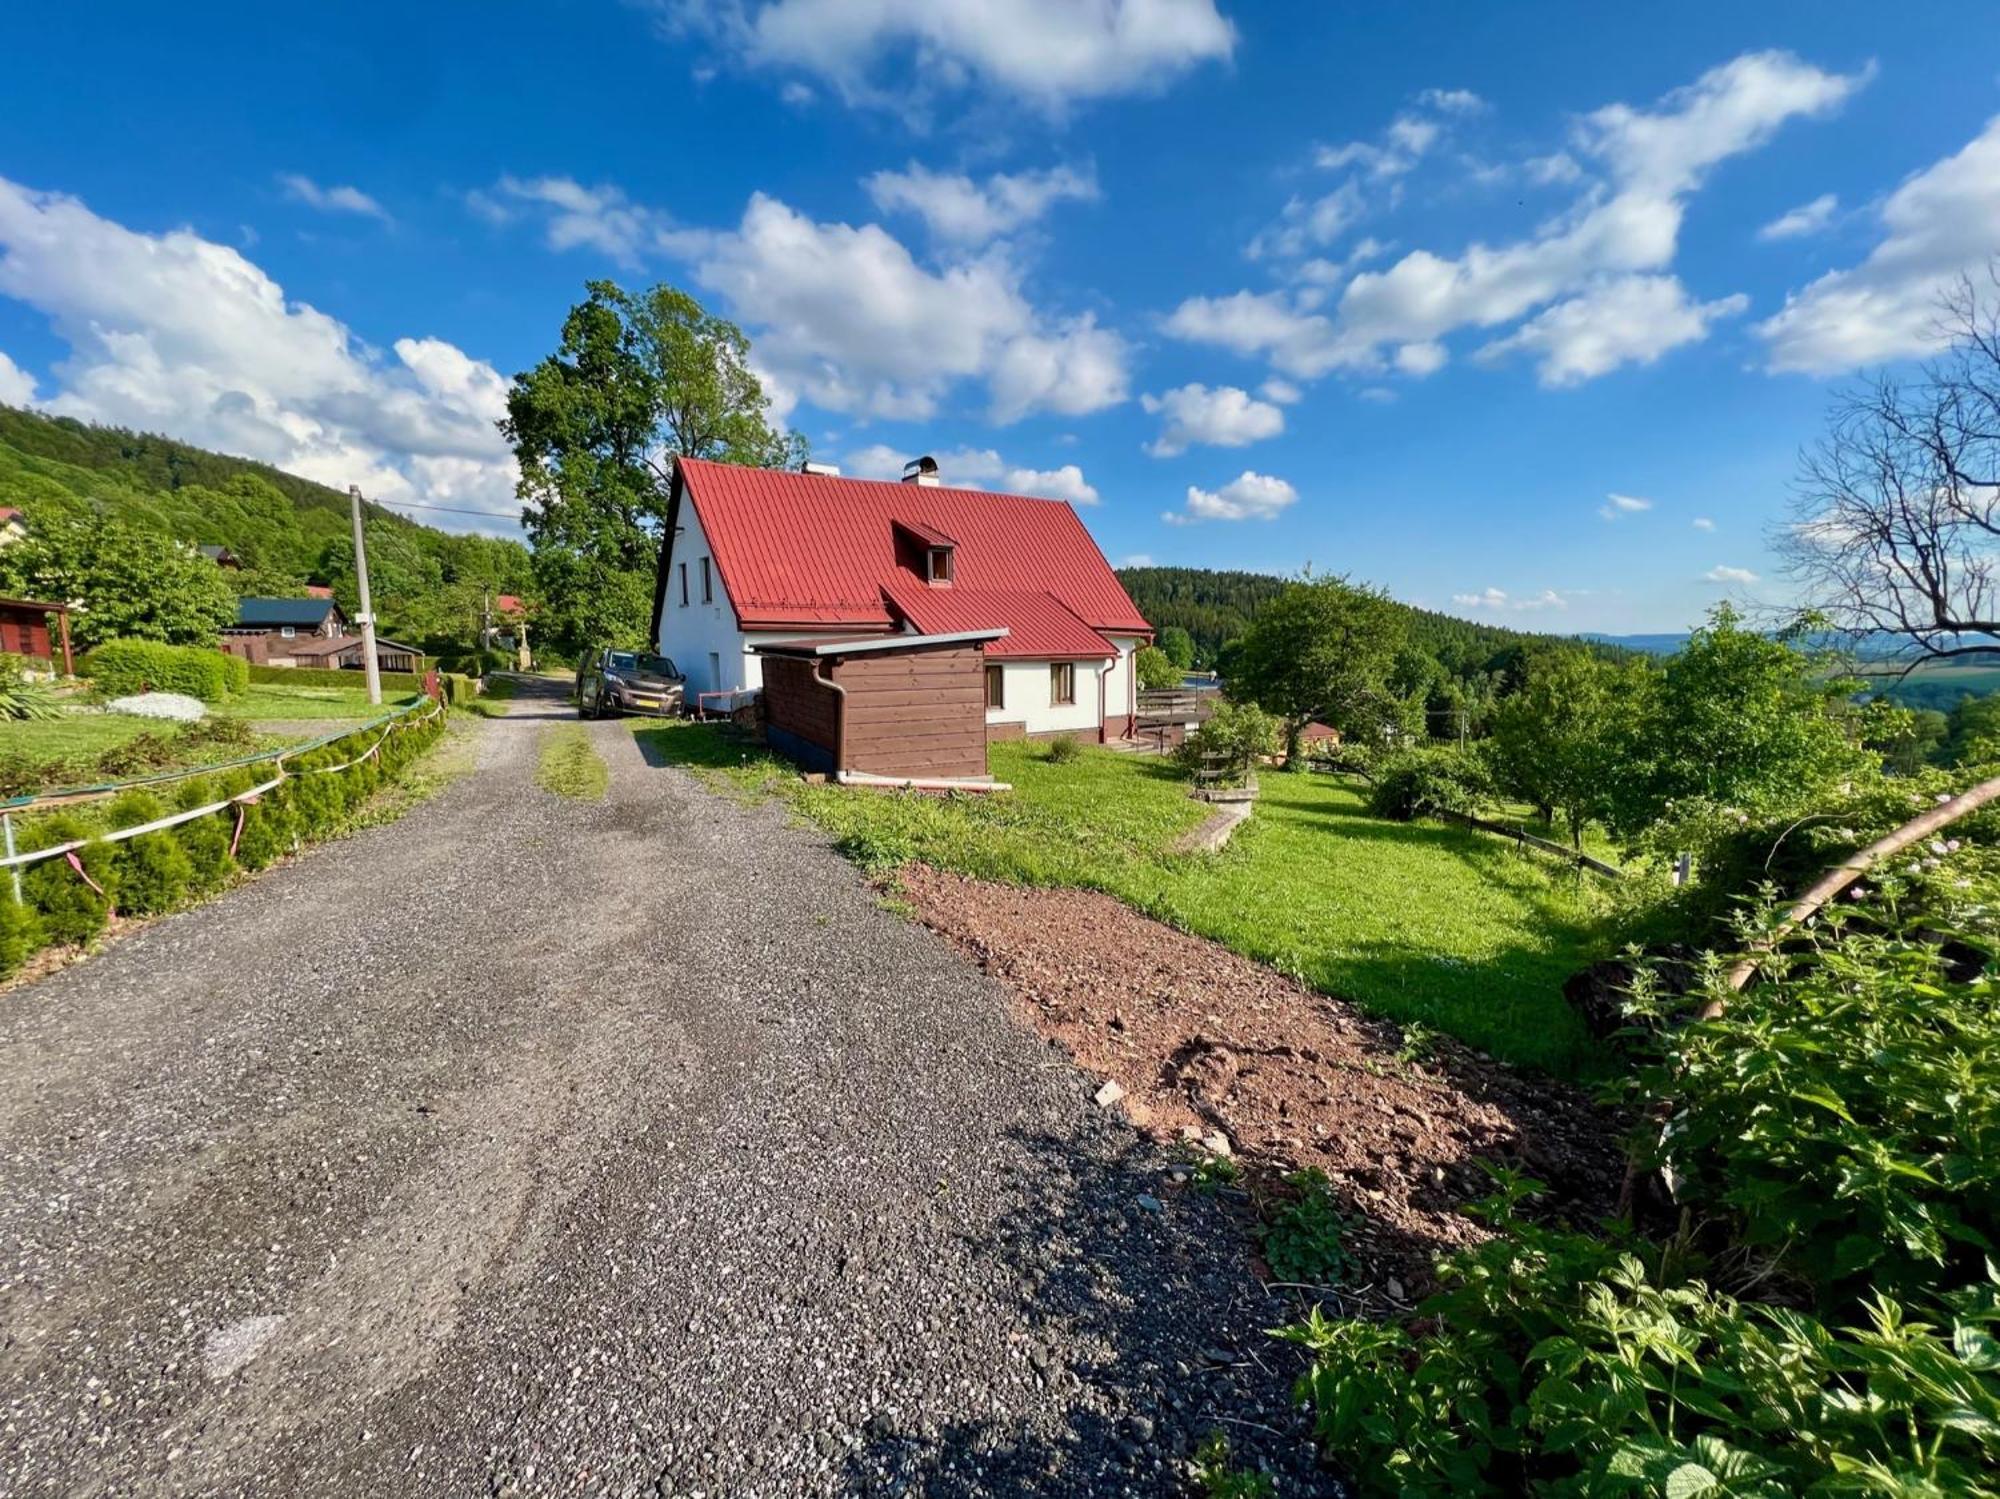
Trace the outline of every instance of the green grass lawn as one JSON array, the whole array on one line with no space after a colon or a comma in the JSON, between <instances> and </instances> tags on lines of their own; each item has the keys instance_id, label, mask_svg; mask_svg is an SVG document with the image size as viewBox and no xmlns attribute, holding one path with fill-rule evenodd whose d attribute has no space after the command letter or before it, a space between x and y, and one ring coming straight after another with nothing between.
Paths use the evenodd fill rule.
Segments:
<instances>
[{"instance_id":1,"label":"green grass lawn","mask_svg":"<svg viewBox=\"0 0 2000 1499\"><path fill-rule=\"evenodd\" d=\"M365 690L323 686L252 683L246 692L232 698L217 711L252 721L290 721L316 719L367 719L382 715L398 704L409 700L407 694L385 693L383 705L370 705Z\"/></svg>"},{"instance_id":2,"label":"green grass lawn","mask_svg":"<svg viewBox=\"0 0 2000 1499\"><path fill-rule=\"evenodd\" d=\"M19 721L0 720L0 759L18 756L31 763L72 763L93 758L103 751L125 743L147 730L163 727L159 722L130 716L107 714L67 714L56 719Z\"/></svg>"},{"instance_id":3,"label":"green grass lawn","mask_svg":"<svg viewBox=\"0 0 2000 1499\"><path fill-rule=\"evenodd\" d=\"M1173 768L1156 759L1092 749L1067 766L1050 763L1041 747L1017 742L990 746L991 770L1013 793L940 797L804 785L784 762L742 749L714 725L662 723L636 729L650 759L700 768L740 793L781 793L863 865L885 869L912 857L983 879L1097 889L1394 1019L1422 1021L1508 1060L1572 1076L1589 1065L1591 1043L1559 992L1564 978L1602 953L1601 892L1587 879L1476 831L1426 823L1396 824L1370 816L1359 791L1329 776L1265 773L1256 814L1219 855L1169 855L1165 846L1205 815Z\"/></svg>"}]
</instances>

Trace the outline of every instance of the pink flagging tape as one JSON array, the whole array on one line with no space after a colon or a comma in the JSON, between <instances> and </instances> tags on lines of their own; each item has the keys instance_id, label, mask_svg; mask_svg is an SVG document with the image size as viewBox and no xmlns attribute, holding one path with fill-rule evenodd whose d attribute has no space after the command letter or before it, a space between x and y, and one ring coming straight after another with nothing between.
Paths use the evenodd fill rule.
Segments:
<instances>
[{"instance_id":1,"label":"pink flagging tape","mask_svg":"<svg viewBox=\"0 0 2000 1499\"><path fill-rule=\"evenodd\" d=\"M236 808L235 824L229 847L229 855L233 860L236 856L245 825L247 813L247 803L239 802Z\"/></svg>"},{"instance_id":2,"label":"pink flagging tape","mask_svg":"<svg viewBox=\"0 0 2000 1499\"><path fill-rule=\"evenodd\" d=\"M100 896L105 896L106 892L88 873L79 856L75 851L71 849L65 856L70 866L89 888Z\"/></svg>"}]
</instances>

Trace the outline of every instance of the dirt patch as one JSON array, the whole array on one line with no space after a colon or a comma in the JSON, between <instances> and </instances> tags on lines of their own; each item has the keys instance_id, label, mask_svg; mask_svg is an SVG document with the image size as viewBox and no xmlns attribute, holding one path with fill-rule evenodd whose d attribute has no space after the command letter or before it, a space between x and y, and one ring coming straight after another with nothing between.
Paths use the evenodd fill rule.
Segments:
<instances>
[{"instance_id":1,"label":"dirt patch","mask_svg":"<svg viewBox=\"0 0 2000 1499\"><path fill-rule=\"evenodd\" d=\"M918 918L973 956L1013 991L1020 1016L1086 1070L1125 1089L1122 1106L1137 1127L1167 1141L1220 1131L1255 1176L1315 1166L1326 1173L1351 1222L1346 1246L1357 1263L1356 1300L1406 1303L1428 1286L1435 1255L1486 1236L1460 1208L1492 1191L1479 1159L1515 1164L1551 1187L1548 1209L1582 1223L1610 1213L1622 1169L1618 1122L1577 1090L1494 1063L1443 1037L1410 1056L1400 1027L1377 1021L1220 946L1148 919L1109 896L1081 891L1018 889L911 865L900 877L904 896Z\"/></svg>"}]
</instances>

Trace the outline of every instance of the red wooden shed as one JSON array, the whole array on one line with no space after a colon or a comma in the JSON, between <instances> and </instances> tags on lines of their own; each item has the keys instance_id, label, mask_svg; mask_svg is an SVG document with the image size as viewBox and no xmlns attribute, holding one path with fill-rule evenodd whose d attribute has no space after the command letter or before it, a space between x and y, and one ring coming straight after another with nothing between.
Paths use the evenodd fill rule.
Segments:
<instances>
[{"instance_id":1,"label":"red wooden shed","mask_svg":"<svg viewBox=\"0 0 2000 1499\"><path fill-rule=\"evenodd\" d=\"M68 624L69 606L61 603L5 598L0 598L0 650L38 659L54 660L48 621L51 614L57 619L57 637L64 676L74 675Z\"/></svg>"}]
</instances>

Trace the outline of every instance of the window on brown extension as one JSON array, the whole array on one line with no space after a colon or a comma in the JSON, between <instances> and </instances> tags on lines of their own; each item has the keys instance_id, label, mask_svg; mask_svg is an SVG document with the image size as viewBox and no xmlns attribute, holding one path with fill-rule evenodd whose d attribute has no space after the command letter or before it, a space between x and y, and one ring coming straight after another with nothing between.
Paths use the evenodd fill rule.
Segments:
<instances>
[{"instance_id":1,"label":"window on brown extension","mask_svg":"<svg viewBox=\"0 0 2000 1499\"><path fill-rule=\"evenodd\" d=\"M1057 662L1050 666L1050 701L1052 706L1075 704L1074 664L1067 662Z\"/></svg>"},{"instance_id":2,"label":"window on brown extension","mask_svg":"<svg viewBox=\"0 0 2000 1499\"><path fill-rule=\"evenodd\" d=\"M702 589L703 604L711 604L713 600L711 561L710 557L704 556L700 561Z\"/></svg>"},{"instance_id":3,"label":"window on brown extension","mask_svg":"<svg viewBox=\"0 0 2000 1499\"><path fill-rule=\"evenodd\" d=\"M949 547L933 547L928 550L928 581L934 584L947 584L952 581L953 571L953 549Z\"/></svg>"},{"instance_id":4,"label":"window on brown extension","mask_svg":"<svg viewBox=\"0 0 2000 1499\"><path fill-rule=\"evenodd\" d=\"M680 606L684 608L688 606L689 602L688 569L686 562L678 563L680 598Z\"/></svg>"},{"instance_id":5,"label":"window on brown extension","mask_svg":"<svg viewBox=\"0 0 2000 1499\"><path fill-rule=\"evenodd\" d=\"M989 664L985 668L985 696L986 706L990 709L1005 708L1004 671L1002 666Z\"/></svg>"}]
</instances>

